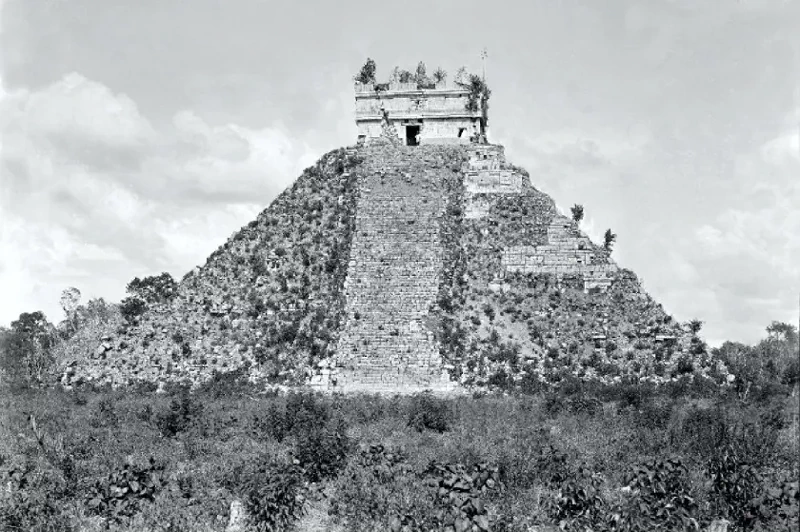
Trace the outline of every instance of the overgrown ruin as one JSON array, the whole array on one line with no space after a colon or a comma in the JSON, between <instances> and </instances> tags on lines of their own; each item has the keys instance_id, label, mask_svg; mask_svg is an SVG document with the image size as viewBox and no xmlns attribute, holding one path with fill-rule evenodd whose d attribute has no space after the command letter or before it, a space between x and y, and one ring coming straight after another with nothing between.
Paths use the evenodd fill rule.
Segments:
<instances>
[{"instance_id":1,"label":"overgrown ruin","mask_svg":"<svg viewBox=\"0 0 800 532\"><path fill-rule=\"evenodd\" d=\"M240 369L253 381L285 385L308 385L326 391L413 392L428 389L445 392L477 386L509 388L531 380L554 384L566 376L612 381L627 377L661 383L685 375L713 376L725 370L695 346L698 340L645 293L634 274L613 263L609 250L592 242L572 219L559 213L552 199L534 186L535 178L507 161L502 146L487 143L485 107L475 107L469 88L447 86L442 82L423 89L417 84L355 84L357 145L326 154L260 215L215 252L204 266L186 275L171 303L153 306L132 322L95 340L90 352L77 352L64 371L62 383L105 382L117 386L136 382L205 381L215 374Z\"/></svg>"}]
</instances>

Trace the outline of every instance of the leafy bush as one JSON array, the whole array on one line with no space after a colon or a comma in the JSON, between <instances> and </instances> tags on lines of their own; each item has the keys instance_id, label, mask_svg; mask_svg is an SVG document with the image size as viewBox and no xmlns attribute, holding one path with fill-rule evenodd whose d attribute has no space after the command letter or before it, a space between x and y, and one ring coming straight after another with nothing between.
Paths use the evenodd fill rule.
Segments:
<instances>
[{"instance_id":1,"label":"leafy bush","mask_svg":"<svg viewBox=\"0 0 800 532\"><path fill-rule=\"evenodd\" d=\"M311 482L316 482L335 476L344 465L350 449L351 443L347 436L344 424L340 424L333 428L316 426L304 429L298 433L297 442L294 448L294 455L303 469L305 478Z\"/></svg>"},{"instance_id":2,"label":"leafy bush","mask_svg":"<svg viewBox=\"0 0 800 532\"><path fill-rule=\"evenodd\" d=\"M4 466L4 458L0 455L0 480L3 484L0 488L0 529L10 531L53 532L72 531L68 517L65 513L63 502L67 494L65 479L55 471L29 461L19 464Z\"/></svg>"},{"instance_id":3,"label":"leafy bush","mask_svg":"<svg viewBox=\"0 0 800 532\"><path fill-rule=\"evenodd\" d=\"M164 486L164 466L159 464L151 457L147 466L137 466L126 463L121 470L114 471L104 479L96 482L89 490L85 498L86 505L90 512L104 517L114 521L119 522L131 517L140 511L142 502L154 500L155 496Z\"/></svg>"},{"instance_id":4,"label":"leafy bush","mask_svg":"<svg viewBox=\"0 0 800 532\"><path fill-rule=\"evenodd\" d=\"M31 313L25 312L19 315L18 319L12 322L10 330L0 330L0 375L3 375L3 380L16 388L23 388L42 385L46 380L53 366L54 358L52 353L58 339L58 334L54 326L49 322L41 311Z\"/></svg>"},{"instance_id":5,"label":"leafy bush","mask_svg":"<svg viewBox=\"0 0 800 532\"><path fill-rule=\"evenodd\" d=\"M97 428L113 428L118 426L119 422L119 417L116 411L112 397L101 397L97 404L97 407L89 421L90 426Z\"/></svg>"},{"instance_id":6,"label":"leafy bush","mask_svg":"<svg viewBox=\"0 0 800 532\"><path fill-rule=\"evenodd\" d=\"M544 394L544 398L543 407L546 414L551 417L556 416L563 411L567 410L566 400L562 395L555 391L551 390L547 390Z\"/></svg>"},{"instance_id":7,"label":"leafy bush","mask_svg":"<svg viewBox=\"0 0 800 532\"><path fill-rule=\"evenodd\" d=\"M757 472L751 465L743 463L729 448L715 454L708 464L708 474L711 478L711 494L715 497L715 509L727 518L731 518L736 525L750 529L757 519L760 507L756 505L757 497L761 490L761 479Z\"/></svg>"},{"instance_id":8,"label":"leafy bush","mask_svg":"<svg viewBox=\"0 0 800 532\"><path fill-rule=\"evenodd\" d=\"M798 482L785 480L768 488L763 476L755 467L741 457L733 447L727 447L720 450L708 463L706 471L711 481L711 493L713 507L717 513L731 520L736 526L748 530L758 524L767 525L771 530L782 524L797 523L800 504L800 495L798 491Z\"/></svg>"},{"instance_id":9,"label":"leafy bush","mask_svg":"<svg viewBox=\"0 0 800 532\"><path fill-rule=\"evenodd\" d=\"M459 531L473 530L490 531L490 520L485 502L485 496L494 491L502 491L502 485L498 468L484 463L477 464L470 468L460 464L442 464L434 461L430 463L424 474L427 484L435 488L437 509L433 515L435 523L446 530L451 529Z\"/></svg>"},{"instance_id":10,"label":"leafy bush","mask_svg":"<svg viewBox=\"0 0 800 532\"><path fill-rule=\"evenodd\" d=\"M440 433L448 431L453 423L454 415L446 400L434 397L431 393L424 393L414 395L411 400L407 421L408 426L420 432L426 429L433 430Z\"/></svg>"},{"instance_id":11,"label":"leafy bush","mask_svg":"<svg viewBox=\"0 0 800 532\"><path fill-rule=\"evenodd\" d=\"M572 473L571 460L567 454L557 449L551 444L547 444L549 437L546 431L542 429L523 437L515 438L500 453L497 461L502 481L511 490L527 490L537 486L543 486L558 488Z\"/></svg>"},{"instance_id":12,"label":"leafy bush","mask_svg":"<svg viewBox=\"0 0 800 532\"><path fill-rule=\"evenodd\" d=\"M364 84L375 83L376 79L375 75L376 71L376 63L372 58L368 58L358 73L354 78L356 82Z\"/></svg>"},{"instance_id":13,"label":"leafy bush","mask_svg":"<svg viewBox=\"0 0 800 532\"><path fill-rule=\"evenodd\" d=\"M245 363L233 370L228 372L224 372L214 371L212 378L202 384L197 391L197 395L207 395L214 399L219 399L223 397L241 396L251 391L252 387L248 380L250 369L249 361Z\"/></svg>"},{"instance_id":14,"label":"leafy bush","mask_svg":"<svg viewBox=\"0 0 800 532\"><path fill-rule=\"evenodd\" d=\"M168 301L174 298L177 294L178 284L169 273L163 272L157 276L150 276L140 279L137 277L130 281L126 287L126 292L133 297L141 300L147 303L160 303Z\"/></svg>"},{"instance_id":15,"label":"leafy bush","mask_svg":"<svg viewBox=\"0 0 800 532\"><path fill-rule=\"evenodd\" d=\"M606 502L601 495L603 480L599 475L594 474L584 466L580 466L575 475L563 481L554 500L549 503L550 516L557 522L562 530L575 531L582 531L599 523L605 519Z\"/></svg>"},{"instance_id":16,"label":"leafy bush","mask_svg":"<svg viewBox=\"0 0 800 532\"><path fill-rule=\"evenodd\" d=\"M239 488L248 517L255 529L260 532L287 530L303 515L304 491L301 470L295 465L280 464L268 458L262 458L253 466L246 468L241 477L241 484Z\"/></svg>"},{"instance_id":17,"label":"leafy bush","mask_svg":"<svg viewBox=\"0 0 800 532\"><path fill-rule=\"evenodd\" d=\"M285 416L283 424L286 432L298 432L316 426L322 426L326 424L330 418L330 410L328 404L320 397L312 393L302 392L288 394L286 402Z\"/></svg>"},{"instance_id":18,"label":"leafy bush","mask_svg":"<svg viewBox=\"0 0 800 532\"><path fill-rule=\"evenodd\" d=\"M574 395L567 400L568 409L570 413L578 415L586 415L593 416L602 411L602 403L595 397L581 394L579 395Z\"/></svg>"},{"instance_id":19,"label":"leafy bush","mask_svg":"<svg viewBox=\"0 0 800 532\"><path fill-rule=\"evenodd\" d=\"M120 304L120 312L123 318L129 323L134 322L136 318L144 313L147 307L146 303L141 299L137 297L125 297Z\"/></svg>"},{"instance_id":20,"label":"leafy bush","mask_svg":"<svg viewBox=\"0 0 800 532\"><path fill-rule=\"evenodd\" d=\"M329 514L348 531L361 532L371 532L375 530L400 530L405 529L416 530L429 523L434 511L432 489L420 481L407 462L407 456L402 450L387 448L382 445L364 445L336 479Z\"/></svg>"},{"instance_id":21,"label":"leafy bush","mask_svg":"<svg viewBox=\"0 0 800 532\"><path fill-rule=\"evenodd\" d=\"M626 514L644 530L654 530L658 529L675 530L700 529L695 516L698 506L692 494L688 470L680 459L668 459L666 460L653 460L644 465L635 469L628 479L628 484L635 494L634 502L627 511L620 512L624 523Z\"/></svg>"},{"instance_id":22,"label":"leafy bush","mask_svg":"<svg viewBox=\"0 0 800 532\"><path fill-rule=\"evenodd\" d=\"M279 442L283 441L287 434L288 430L285 411L274 404L269 404L263 411L263 413L259 413L254 416L252 422L254 431L260 438L269 437L273 438Z\"/></svg>"},{"instance_id":23,"label":"leafy bush","mask_svg":"<svg viewBox=\"0 0 800 532\"><path fill-rule=\"evenodd\" d=\"M640 383L632 383L626 382L615 387L609 391L611 396L609 399L618 399L618 410L623 411L627 409L639 410L653 400L653 389Z\"/></svg>"},{"instance_id":24,"label":"leafy bush","mask_svg":"<svg viewBox=\"0 0 800 532\"><path fill-rule=\"evenodd\" d=\"M155 532L219 530L220 517L227 515L229 507L228 497L222 496L218 486L204 479L202 475L181 471L171 473L168 483L156 495L153 501L142 507L142 511L131 519L126 525L126 530L145 530Z\"/></svg>"},{"instance_id":25,"label":"leafy bush","mask_svg":"<svg viewBox=\"0 0 800 532\"><path fill-rule=\"evenodd\" d=\"M725 422L724 413L718 408L709 409L690 407L684 418L670 429L669 437L674 447L684 452L688 452L702 459L706 460L715 455L726 440L728 428Z\"/></svg>"},{"instance_id":26,"label":"leafy bush","mask_svg":"<svg viewBox=\"0 0 800 532\"><path fill-rule=\"evenodd\" d=\"M173 398L167 411L158 413L156 417L156 425L163 436L168 437L173 437L189 428L194 420L202 414L204 408L199 399L192 397L188 389L184 388L179 393L178 397Z\"/></svg>"}]
</instances>

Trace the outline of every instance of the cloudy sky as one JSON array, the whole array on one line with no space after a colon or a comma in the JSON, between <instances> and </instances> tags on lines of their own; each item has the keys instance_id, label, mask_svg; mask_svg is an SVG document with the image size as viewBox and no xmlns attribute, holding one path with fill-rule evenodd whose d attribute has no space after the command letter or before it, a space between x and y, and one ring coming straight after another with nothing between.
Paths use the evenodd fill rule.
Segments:
<instances>
[{"instance_id":1,"label":"cloudy sky","mask_svg":"<svg viewBox=\"0 0 800 532\"><path fill-rule=\"evenodd\" d=\"M800 286L800 109L795 91L800 79L800 0L530 0L525 2L417 1L386 3L372 1L163 0L0 0L2 83L0 110L0 325L6 325L24 311L43 310L51 320L60 320L59 294L67 286L79 287L84 296L119 300L130 278L168 271L177 279L205 258L326 151L354 143L352 76L368 56L376 59L380 78L397 65L411 69L421 60L453 73L461 65L480 72L480 49L488 48L487 77L492 90L490 140L505 144L509 160L530 170L534 185L551 194L565 212L575 202L586 206L584 227L597 242L608 226L619 235L614 253L619 264L637 271L647 290L680 320L703 319L707 341L756 341L772 319L797 323Z\"/></svg>"}]
</instances>

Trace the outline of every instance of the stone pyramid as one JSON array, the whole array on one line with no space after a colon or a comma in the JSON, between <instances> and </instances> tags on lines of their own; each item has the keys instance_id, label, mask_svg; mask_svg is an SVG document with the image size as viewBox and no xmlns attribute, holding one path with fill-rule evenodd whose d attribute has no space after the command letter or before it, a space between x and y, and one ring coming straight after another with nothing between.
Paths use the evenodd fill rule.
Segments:
<instances>
[{"instance_id":1,"label":"stone pyramid","mask_svg":"<svg viewBox=\"0 0 800 532\"><path fill-rule=\"evenodd\" d=\"M477 387L509 387L558 382L569 376L610 382L628 378L661 382L685 375L709 375L719 369L695 338L644 291L633 272L617 267L606 249L593 243L571 219L559 214L552 199L535 188L528 173L506 161L503 146L486 144L401 146L387 141L337 150L324 155L252 222L235 234L200 267L185 275L174 300L149 307L143 315L95 340L90 349L75 349L66 363L61 383L70 386L84 381L118 386L141 382L203 382L217 373L237 371L263 384L312 387L328 391L413 392L428 389L446 393Z\"/></svg>"}]
</instances>

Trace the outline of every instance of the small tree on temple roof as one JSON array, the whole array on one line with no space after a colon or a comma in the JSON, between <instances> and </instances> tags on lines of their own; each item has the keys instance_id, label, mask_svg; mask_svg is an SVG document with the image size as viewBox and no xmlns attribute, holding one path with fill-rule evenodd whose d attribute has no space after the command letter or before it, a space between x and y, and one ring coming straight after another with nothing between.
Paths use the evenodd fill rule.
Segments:
<instances>
[{"instance_id":1,"label":"small tree on temple roof","mask_svg":"<svg viewBox=\"0 0 800 532\"><path fill-rule=\"evenodd\" d=\"M467 111L474 112L480 110L482 114L481 121L481 134L485 133L485 129L488 124L488 103L491 95L491 91L483 78L475 74L466 74L466 70L463 66L457 73L456 80L457 85L470 91L468 96L467 102L465 106Z\"/></svg>"},{"instance_id":2,"label":"small tree on temple roof","mask_svg":"<svg viewBox=\"0 0 800 532\"><path fill-rule=\"evenodd\" d=\"M571 209L572 218L576 223L580 223L584 216L584 207L579 204L575 204Z\"/></svg>"},{"instance_id":3,"label":"small tree on temple roof","mask_svg":"<svg viewBox=\"0 0 800 532\"><path fill-rule=\"evenodd\" d=\"M612 250L613 245L617 238L617 235L610 230L612 229L607 229L604 235L604 248L610 253Z\"/></svg>"},{"instance_id":4,"label":"small tree on temple roof","mask_svg":"<svg viewBox=\"0 0 800 532\"><path fill-rule=\"evenodd\" d=\"M364 65L361 68L358 74L354 78L356 82L364 84L375 83L376 79L375 77L376 69L376 65L375 61L370 58L368 58Z\"/></svg>"},{"instance_id":5,"label":"small tree on temple roof","mask_svg":"<svg viewBox=\"0 0 800 532\"><path fill-rule=\"evenodd\" d=\"M415 80L419 83L425 83L428 79L426 71L426 66L424 62L420 61L416 67L415 76Z\"/></svg>"}]
</instances>

